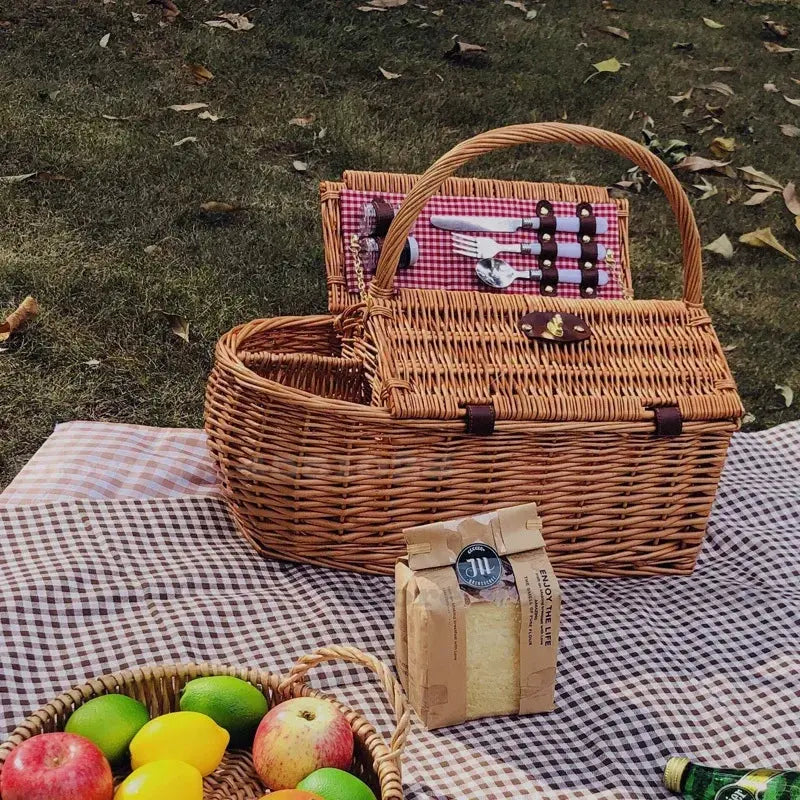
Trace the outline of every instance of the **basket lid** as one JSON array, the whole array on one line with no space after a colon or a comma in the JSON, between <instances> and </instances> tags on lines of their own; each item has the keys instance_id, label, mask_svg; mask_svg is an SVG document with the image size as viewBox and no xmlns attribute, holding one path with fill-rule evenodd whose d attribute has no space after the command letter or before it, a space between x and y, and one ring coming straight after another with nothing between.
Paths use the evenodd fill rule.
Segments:
<instances>
[{"instance_id":1,"label":"basket lid","mask_svg":"<svg viewBox=\"0 0 800 800\"><path fill-rule=\"evenodd\" d=\"M702 308L676 300L601 301L410 290L400 291L393 299L381 302L370 315L368 329L373 397L396 418L464 419L468 405L491 405L496 420L587 421L640 421L653 419L653 408L676 406L683 420L729 420L741 417L742 410L735 384L708 314Z\"/></svg>"}]
</instances>

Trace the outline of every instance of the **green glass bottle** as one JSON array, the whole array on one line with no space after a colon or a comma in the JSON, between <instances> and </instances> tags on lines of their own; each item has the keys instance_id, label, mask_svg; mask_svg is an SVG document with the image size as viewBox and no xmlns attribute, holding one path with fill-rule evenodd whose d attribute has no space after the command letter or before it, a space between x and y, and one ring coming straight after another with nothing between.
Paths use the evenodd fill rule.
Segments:
<instances>
[{"instance_id":1,"label":"green glass bottle","mask_svg":"<svg viewBox=\"0 0 800 800\"><path fill-rule=\"evenodd\" d=\"M682 795L689 800L800 800L800 772L768 769L739 769L713 768L690 762L688 758L674 757L669 759L664 769L663 780L665 787L671 791Z\"/></svg>"}]
</instances>

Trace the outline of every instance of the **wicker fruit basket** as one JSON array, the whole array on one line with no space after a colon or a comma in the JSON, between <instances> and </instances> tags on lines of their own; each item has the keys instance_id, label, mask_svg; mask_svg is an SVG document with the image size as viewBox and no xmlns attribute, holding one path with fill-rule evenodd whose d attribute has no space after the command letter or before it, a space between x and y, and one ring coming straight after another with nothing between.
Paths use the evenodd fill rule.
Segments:
<instances>
[{"instance_id":1,"label":"wicker fruit basket","mask_svg":"<svg viewBox=\"0 0 800 800\"><path fill-rule=\"evenodd\" d=\"M540 507L549 556L559 576L622 576L691 573L700 548L731 435L738 428L742 408L726 358L702 302L701 242L689 201L670 169L647 149L623 136L584 126L542 123L506 127L473 137L447 152L412 186L386 235L375 275L362 302L335 316L284 317L253 321L233 329L220 339L206 395L206 429L225 495L240 532L265 556L345 569L392 575L395 560L404 553L403 528L534 500ZM480 154L522 143L561 143L596 146L625 156L651 175L665 193L677 221L683 255L683 298L679 300L603 300L393 288L401 250L419 212L457 168ZM562 319L579 320L581 336L573 340L537 335L538 318L560 328Z\"/></svg>"},{"instance_id":2,"label":"wicker fruit basket","mask_svg":"<svg viewBox=\"0 0 800 800\"><path fill-rule=\"evenodd\" d=\"M351 724L355 741L353 772L370 786L380 800L402 800L403 794L400 766L400 757L408 732L409 712L403 692L389 668L375 658L353 647L332 646L321 648L299 659L287 677L255 669L229 667L211 664L185 664L136 668L102 676L65 692L34 713L15 729L0 747L0 768L15 747L32 736L62 730L72 712L92 698L111 693L125 694L145 703L152 717L177 710L181 689L193 678L220 675L233 676L249 682L262 691L271 707L291 698L302 696L326 697L305 683L308 671L314 666L326 661L344 661L364 666L378 676L396 716L397 726L389 744L361 714L330 697ZM204 797L208 800L257 800L266 790L253 769L250 751L228 751L218 769L204 780ZM125 776L115 775L116 786Z\"/></svg>"}]
</instances>

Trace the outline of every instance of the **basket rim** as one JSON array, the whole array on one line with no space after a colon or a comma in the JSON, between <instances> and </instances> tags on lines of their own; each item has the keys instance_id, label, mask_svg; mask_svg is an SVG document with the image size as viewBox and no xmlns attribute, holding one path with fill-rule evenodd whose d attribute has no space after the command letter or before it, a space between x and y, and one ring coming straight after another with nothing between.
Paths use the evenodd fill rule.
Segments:
<instances>
[{"instance_id":1,"label":"basket rim","mask_svg":"<svg viewBox=\"0 0 800 800\"><path fill-rule=\"evenodd\" d=\"M272 707L295 697L312 697L326 700L334 704L344 715L351 727L352 731L372 760L372 766L381 788L381 795L385 794L385 784L395 783L402 787L399 764L394 761L392 752L380 733L361 713L331 695L311 687L300 677L293 679L272 671L255 668L230 666L214 662L177 662L179 663L141 665L100 675L63 692L30 714L7 735L0 744L0 774L6 760L13 750L25 741L44 732L42 728L47 721L61 717L68 710L75 710L92 699L109 694L125 694L125 688L135 687L149 681L179 678L188 681L198 677L231 676L244 680L257 688L262 686L281 698Z\"/></svg>"}]
</instances>

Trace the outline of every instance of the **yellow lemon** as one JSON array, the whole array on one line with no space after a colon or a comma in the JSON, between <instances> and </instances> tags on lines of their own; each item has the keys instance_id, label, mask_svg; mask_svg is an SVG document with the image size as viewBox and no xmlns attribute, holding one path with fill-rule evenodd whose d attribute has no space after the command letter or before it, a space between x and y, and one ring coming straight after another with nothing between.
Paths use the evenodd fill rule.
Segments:
<instances>
[{"instance_id":1,"label":"yellow lemon","mask_svg":"<svg viewBox=\"0 0 800 800\"><path fill-rule=\"evenodd\" d=\"M131 764L134 770L147 763L167 759L173 759L193 765L204 777L214 771L221 761L230 738L228 731L218 725L208 716L195 712L174 712L154 718L142 727L130 743Z\"/></svg>"},{"instance_id":2,"label":"yellow lemon","mask_svg":"<svg viewBox=\"0 0 800 800\"><path fill-rule=\"evenodd\" d=\"M193 766L182 761L166 759L152 762L140 767L130 774L119 787L114 795L114 800L177 800L203 800L203 779L199 771Z\"/></svg>"}]
</instances>

